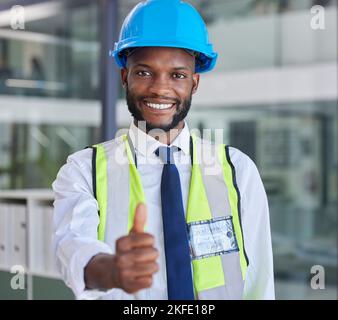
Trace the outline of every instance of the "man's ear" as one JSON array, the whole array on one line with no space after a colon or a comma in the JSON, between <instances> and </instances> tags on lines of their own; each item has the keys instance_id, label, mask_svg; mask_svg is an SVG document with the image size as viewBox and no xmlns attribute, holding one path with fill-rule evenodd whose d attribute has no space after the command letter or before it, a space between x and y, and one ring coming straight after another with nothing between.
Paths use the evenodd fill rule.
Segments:
<instances>
[{"instance_id":1,"label":"man's ear","mask_svg":"<svg viewBox=\"0 0 338 320\"><path fill-rule=\"evenodd\" d=\"M120 71L121 78L121 82L123 87L126 88L127 84L128 70L129 69L123 68Z\"/></svg>"},{"instance_id":2,"label":"man's ear","mask_svg":"<svg viewBox=\"0 0 338 320\"><path fill-rule=\"evenodd\" d=\"M193 83L192 94L196 93L199 85L200 75L201 74L195 73L193 75Z\"/></svg>"}]
</instances>

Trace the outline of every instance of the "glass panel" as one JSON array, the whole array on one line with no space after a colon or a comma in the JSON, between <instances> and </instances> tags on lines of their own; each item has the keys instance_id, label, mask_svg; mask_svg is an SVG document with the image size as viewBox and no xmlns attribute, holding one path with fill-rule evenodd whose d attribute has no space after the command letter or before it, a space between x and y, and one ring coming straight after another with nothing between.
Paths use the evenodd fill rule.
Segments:
<instances>
[{"instance_id":1,"label":"glass panel","mask_svg":"<svg viewBox=\"0 0 338 320\"><path fill-rule=\"evenodd\" d=\"M72 1L63 2L59 1L41 3L23 6L25 22L22 30L18 29L14 30L11 26L3 26L0 30L0 50L2 75L1 80L1 94L32 96L96 99L98 87L98 58L99 54L98 31L98 9L96 4L92 2L88 4L77 7L72 6ZM11 10L1 12L4 17L12 15ZM36 10L41 15L35 15Z\"/></svg>"},{"instance_id":2,"label":"glass panel","mask_svg":"<svg viewBox=\"0 0 338 320\"><path fill-rule=\"evenodd\" d=\"M12 14L10 10L0 11L1 17L9 23L0 27L0 188L14 188L49 187L61 165L65 162L67 155L94 143L99 140L100 106L98 94L99 82L99 24L98 3L91 1L79 1L51 1L31 4L24 6L24 29L14 28L9 22Z\"/></svg>"},{"instance_id":3,"label":"glass panel","mask_svg":"<svg viewBox=\"0 0 338 320\"><path fill-rule=\"evenodd\" d=\"M338 110L336 101L329 102L293 103L280 105L227 108L201 108L192 110L189 123L191 128L224 128L224 141L248 154L255 162L259 170L268 195L272 233L277 299L336 299L337 235L338 177L337 173L338 157L337 147L338 143ZM311 267L319 264L325 268L325 290L314 290L310 288Z\"/></svg>"}]
</instances>

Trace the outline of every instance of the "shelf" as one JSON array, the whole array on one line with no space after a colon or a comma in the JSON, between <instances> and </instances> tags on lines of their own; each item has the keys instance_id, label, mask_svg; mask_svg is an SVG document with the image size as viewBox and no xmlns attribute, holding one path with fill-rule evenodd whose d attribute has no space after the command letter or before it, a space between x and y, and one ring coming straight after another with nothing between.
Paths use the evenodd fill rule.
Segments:
<instances>
[{"instance_id":1,"label":"shelf","mask_svg":"<svg viewBox=\"0 0 338 320\"><path fill-rule=\"evenodd\" d=\"M29 199L40 200L52 200L54 199L54 195L52 190L48 189L31 189L27 190L23 189L19 189L15 190L1 190L0 193L0 200L11 199L25 200Z\"/></svg>"},{"instance_id":2,"label":"shelf","mask_svg":"<svg viewBox=\"0 0 338 320\"><path fill-rule=\"evenodd\" d=\"M52 223L54 193L49 189L30 189L28 190L4 190L0 191L0 271L4 279L9 282L0 289L0 299L8 297L14 297L17 295L20 299L24 296L20 293L15 294L11 288L10 281L15 274L11 274L11 267L15 265L21 265L25 270L27 294L27 299L34 299L34 297L43 297L44 293L35 291L40 289L44 292L48 291L48 286L55 286L59 295L54 295L53 287L50 288L50 295L45 296L51 298L62 297L62 289L65 293L65 296L69 297L71 293L70 289L66 287L55 265L52 244L52 232L53 228Z\"/></svg>"}]
</instances>

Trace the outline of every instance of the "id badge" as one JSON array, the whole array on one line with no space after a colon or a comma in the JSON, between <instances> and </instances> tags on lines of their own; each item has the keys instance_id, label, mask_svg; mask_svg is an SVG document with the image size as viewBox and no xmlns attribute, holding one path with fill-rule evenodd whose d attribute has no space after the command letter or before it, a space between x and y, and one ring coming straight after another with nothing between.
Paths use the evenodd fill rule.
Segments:
<instances>
[{"instance_id":1,"label":"id badge","mask_svg":"<svg viewBox=\"0 0 338 320\"><path fill-rule=\"evenodd\" d=\"M192 259L200 259L223 254L239 251L237 242L234 231L232 220L232 216L228 216L207 220L189 223L188 225L188 232L190 248L190 251Z\"/></svg>"}]
</instances>

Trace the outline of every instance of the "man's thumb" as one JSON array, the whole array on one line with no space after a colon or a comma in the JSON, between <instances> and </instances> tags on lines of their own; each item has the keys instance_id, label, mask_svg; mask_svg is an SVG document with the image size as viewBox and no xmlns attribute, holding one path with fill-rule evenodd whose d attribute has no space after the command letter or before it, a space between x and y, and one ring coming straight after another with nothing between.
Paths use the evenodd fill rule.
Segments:
<instances>
[{"instance_id":1,"label":"man's thumb","mask_svg":"<svg viewBox=\"0 0 338 320\"><path fill-rule=\"evenodd\" d=\"M144 232L145 227L147 218L147 212L146 205L143 203L139 203L136 208L135 211L134 221L133 226L131 230L131 232L137 233L141 233Z\"/></svg>"}]
</instances>

